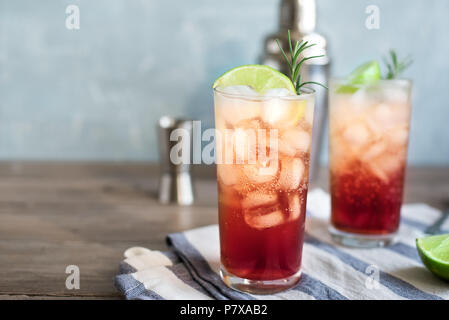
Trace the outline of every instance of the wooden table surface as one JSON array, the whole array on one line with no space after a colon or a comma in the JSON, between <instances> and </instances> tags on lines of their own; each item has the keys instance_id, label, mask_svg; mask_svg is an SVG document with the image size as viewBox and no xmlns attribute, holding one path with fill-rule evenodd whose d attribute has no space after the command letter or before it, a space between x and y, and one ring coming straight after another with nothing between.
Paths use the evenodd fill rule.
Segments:
<instances>
[{"instance_id":1,"label":"wooden table surface","mask_svg":"<svg viewBox=\"0 0 449 320\"><path fill-rule=\"evenodd\" d=\"M216 184L212 168L196 168L197 203L190 207L165 206L157 203L158 166L139 164L39 163L0 163L0 299L67 298L121 299L112 283L125 250L132 246L143 246L153 249L165 250L165 234L217 223L216 197ZM406 202L424 202L443 210L449 203L449 168L411 168L408 173L406 192ZM65 270L68 265L77 265L80 270L80 290L68 290L65 286L66 277ZM327 189L327 174L323 168L316 185Z\"/></svg>"}]
</instances>

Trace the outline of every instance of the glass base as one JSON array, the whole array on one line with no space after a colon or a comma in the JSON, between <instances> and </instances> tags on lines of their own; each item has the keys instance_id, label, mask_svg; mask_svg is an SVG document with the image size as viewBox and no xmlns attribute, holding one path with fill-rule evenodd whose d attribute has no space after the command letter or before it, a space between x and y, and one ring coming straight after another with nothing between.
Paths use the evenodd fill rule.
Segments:
<instances>
[{"instance_id":1,"label":"glass base","mask_svg":"<svg viewBox=\"0 0 449 320\"><path fill-rule=\"evenodd\" d=\"M350 247L363 248L380 248L392 245L396 242L396 233L381 235L367 235L351 233L341 231L332 226L328 228L333 240L334 241L339 244Z\"/></svg>"},{"instance_id":2,"label":"glass base","mask_svg":"<svg viewBox=\"0 0 449 320\"><path fill-rule=\"evenodd\" d=\"M284 291L291 288L296 285L299 281L301 276L301 270L295 274L289 277L281 279L275 280L253 280L241 278L234 275L226 271L222 265L220 269L220 274L221 278L225 284L229 287L233 289L241 292L259 295L266 295L273 294L279 292Z\"/></svg>"}]
</instances>

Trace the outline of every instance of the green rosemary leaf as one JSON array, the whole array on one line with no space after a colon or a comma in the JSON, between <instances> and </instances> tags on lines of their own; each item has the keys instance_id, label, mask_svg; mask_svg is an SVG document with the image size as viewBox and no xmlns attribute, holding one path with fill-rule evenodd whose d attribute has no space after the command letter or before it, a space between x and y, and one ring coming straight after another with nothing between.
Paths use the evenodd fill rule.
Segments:
<instances>
[{"instance_id":1,"label":"green rosemary leaf","mask_svg":"<svg viewBox=\"0 0 449 320\"><path fill-rule=\"evenodd\" d=\"M276 41L281 52L281 53L288 64L291 70L292 65L291 67L291 62L289 61L287 56L285 52L280 44L279 40L277 38Z\"/></svg>"},{"instance_id":2,"label":"green rosemary leaf","mask_svg":"<svg viewBox=\"0 0 449 320\"><path fill-rule=\"evenodd\" d=\"M300 88L304 86L304 85L311 84L315 84L320 86L326 89L328 89L328 87L320 83L312 81L308 81L308 82L301 83L299 87Z\"/></svg>"},{"instance_id":3,"label":"green rosemary leaf","mask_svg":"<svg viewBox=\"0 0 449 320\"><path fill-rule=\"evenodd\" d=\"M292 47L291 34L289 29L288 32L288 39L290 51L290 56L293 57L293 51ZM292 66L293 64L293 59L291 62Z\"/></svg>"},{"instance_id":4,"label":"green rosemary leaf","mask_svg":"<svg viewBox=\"0 0 449 320\"><path fill-rule=\"evenodd\" d=\"M307 49L311 47L315 46L315 44L310 44L312 45L306 45L302 47L301 47L300 51L298 50L299 51L295 54L294 58L294 61L298 61L296 60L298 59L300 54ZM304 43L306 44L309 42Z\"/></svg>"},{"instance_id":5,"label":"green rosemary leaf","mask_svg":"<svg viewBox=\"0 0 449 320\"><path fill-rule=\"evenodd\" d=\"M298 52L298 50L300 46L301 43L299 42L297 42L295 46L294 53Z\"/></svg>"},{"instance_id":6,"label":"green rosemary leaf","mask_svg":"<svg viewBox=\"0 0 449 320\"><path fill-rule=\"evenodd\" d=\"M294 46L291 37L291 33L288 29L288 45L290 52L290 60L282 47L278 39L276 39L277 44L283 57L287 63L289 68L290 78L296 90L298 95L300 95L300 88L304 85L301 81L300 71L302 66L305 61L316 58L324 57L324 55L305 57L299 60L302 53L307 49L314 46L316 44L311 44L307 41L296 42ZM318 83L312 82L307 82L304 84L317 84L326 87Z\"/></svg>"},{"instance_id":7,"label":"green rosemary leaf","mask_svg":"<svg viewBox=\"0 0 449 320\"><path fill-rule=\"evenodd\" d=\"M410 66L413 62L413 61L410 56L406 57L404 60L400 61L398 58L397 54L394 50L390 50L389 52L389 56L390 60L386 58L383 59L385 64L387 68L387 73L385 77L385 79L392 80L390 79L395 79Z\"/></svg>"},{"instance_id":8,"label":"green rosemary leaf","mask_svg":"<svg viewBox=\"0 0 449 320\"><path fill-rule=\"evenodd\" d=\"M301 65L300 67L300 65L296 65L293 71L293 75L292 78L294 84L298 78Z\"/></svg>"},{"instance_id":9,"label":"green rosemary leaf","mask_svg":"<svg viewBox=\"0 0 449 320\"><path fill-rule=\"evenodd\" d=\"M398 66L397 55L395 51L391 50L390 52L392 59L393 65L395 68L396 70Z\"/></svg>"},{"instance_id":10,"label":"green rosemary leaf","mask_svg":"<svg viewBox=\"0 0 449 320\"><path fill-rule=\"evenodd\" d=\"M299 75L296 83L295 84L296 91L298 95L300 94L301 82L301 76Z\"/></svg>"},{"instance_id":11,"label":"green rosemary leaf","mask_svg":"<svg viewBox=\"0 0 449 320\"><path fill-rule=\"evenodd\" d=\"M303 65L303 63L307 61L312 59L324 57L324 55L318 55L320 56L315 56L307 57L303 58L297 65L298 69Z\"/></svg>"}]
</instances>

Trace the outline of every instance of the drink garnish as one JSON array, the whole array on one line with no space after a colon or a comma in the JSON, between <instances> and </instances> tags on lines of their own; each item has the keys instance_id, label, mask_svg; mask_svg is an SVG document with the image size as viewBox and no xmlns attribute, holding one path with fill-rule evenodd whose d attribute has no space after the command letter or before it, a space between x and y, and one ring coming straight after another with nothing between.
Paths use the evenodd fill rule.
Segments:
<instances>
[{"instance_id":1,"label":"drink garnish","mask_svg":"<svg viewBox=\"0 0 449 320\"><path fill-rule=\"evenodd\" d=\"M390 50L389 55L390 61L388 61L388 58L384 58L384 62L388 70L388 74L384 78L389 80L391 79L395 79L406 69L413 63L413 61L410 56L407 57L400 61L399 62L397 54L394 50Z\"/></svg>"},{"instance_id":2,"label":"drink garnish","mask_svg":"<svg viewBox=\"0 0 449 320\"><path fill-rule=\"evenodd\" d=\"M216 79L212 87L215 88L222 88L234 86L249 86L262 95L272 89L279 89L284 88L294 93L296 92L295 87L287 76L272 68L264 65L244 65L231 69Z\"/></svg>"},{"instance_id":3,"label":"drink garnish","mask_svg":"<svg viewBox=\"0 0 449 320\"><path fill-rule=\"evenodd\" d=\"M275 39L283 56L287 63L289 67L290 78L295 87L296 92L299 96L301 93L301 88L306 85L313 84L321 86L327 89L327 86L317 82L311 81L301 82L300 70L304 62L312 59L324 57L325 55L312 56L308 57L303 57L300 59L301 54L307 49L315 46L315 44L311 44L307 41L296 42L294 48L291 38L290 30L288 30L288 39L290 55L290 60L281 45L278 39Z\"/></svg>"},{"instance_id":4,"label":"drink garnish","mask_svg":"<svg viewBox=\"0 0 449 320\"><path fill-rule=\"evenodd\" d=\"M437 276L445 280L449 280L449 234L444 235L432 236L419 239L416 240L416 245L421 259L425 266L433 273Z\"/></svg>"},{"instance_id":5,"label":"drink garnish","mask_svg":"<svg viewBox=\"0 0 449 320\"><path fill-rule=\"evenodd\" d=\"M358 67L348 76L347 80L347 84L341 86L337 89L337 93L347 93L351 94L356 92L359 86L368 84L373 83L381 79L381 72L379 63L376 61L370 61Z\"/></svg>"},{"instance_id":6,"label":"drink garnish","mask_svg":"<svg viewBox=\"0 0 449 320\"><path fill-rule=\"evenodd\" d=\"M386 80L391 80L395 79L407 68L414 62L410 57L408 57L400 61L398 58L397 53L393 50L389 50L389 59L384 57L384 62L387 68L387 74L383 77L382 77L379 63L375 59L356 68L348 77L346 83L337 89L337 93L344 93L351 94L356 92L361 85L368 85L383 79Z\"/></svg>"}]
</instances>

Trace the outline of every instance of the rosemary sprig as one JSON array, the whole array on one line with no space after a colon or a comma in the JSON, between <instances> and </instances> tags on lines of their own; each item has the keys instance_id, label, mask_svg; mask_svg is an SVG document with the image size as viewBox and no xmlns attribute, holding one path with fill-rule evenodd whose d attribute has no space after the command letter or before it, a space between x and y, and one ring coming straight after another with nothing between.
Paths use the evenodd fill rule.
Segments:
<instances>
[{"instance_id":1,"label":"rosemary sprig","mask_svg":"<svg viewBox=\"0 0 449 320\"><path fill-rule=\"evenodd\" d=\"M288 30L288 39L290 54L290 60L287 55L283 49L278 39L276 41L283 56L287 63L289 67L289 71L291 80L295 87L296 92L299 96L301 93L301 88L306 85L313 84L321 86L328 89L326 86L320 83L312 81L302 82L301 81L300 69L305 62L312 59L324 57L324 55L305 57L298 61L299 58L302 52L309 48L315 46L315 44L311 44L307 41L296 42L295 46L293 48L291 37L290 30Z\"/></svg>"},{"instance_id":2,"label":"rosemary sprig","mask_svg":"<svg viewBox=\"0 0 449 320\"><path fill-rule=\"evenodd\" d=\"M385 79L394 79L396 78L406 69L413 63L413 61L410 56L407 57L401 61L399 61L397 54L394 50L390 50L389 55L390 60L389 62L388 58L384 58L384 63L385 63L388 70L388 72L386 76L385 75Z\"/></svg>"}]
</instances>

